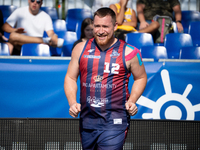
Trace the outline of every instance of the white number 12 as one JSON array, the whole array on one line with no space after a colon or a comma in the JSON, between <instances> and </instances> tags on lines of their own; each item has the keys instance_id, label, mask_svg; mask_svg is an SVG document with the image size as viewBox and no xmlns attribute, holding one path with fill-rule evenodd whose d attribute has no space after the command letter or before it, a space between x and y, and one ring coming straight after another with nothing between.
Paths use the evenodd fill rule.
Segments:
<instances>
[{"instance_id":1,"label":"white number 12","mask_svg":"<svg viewBox=\"0 0 200 150\"><path fill-rule=\"evenodd\" d=\"M111 71L109 69L110 63L105 62L105 68L104 73L110 73L110 72L113 74L119 74L118 69L119 71L120 65L119 64L113 63L112 62L112 66Z\"/></svg>"}]
</instances>

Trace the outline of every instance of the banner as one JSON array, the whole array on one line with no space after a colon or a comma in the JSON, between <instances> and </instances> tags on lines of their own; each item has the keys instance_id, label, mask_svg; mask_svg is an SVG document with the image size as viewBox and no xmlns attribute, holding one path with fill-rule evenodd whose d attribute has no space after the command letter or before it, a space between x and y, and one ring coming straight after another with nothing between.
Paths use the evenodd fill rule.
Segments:
<instances>
[{"instance_id":1,"label":"banner","mask_svg":"<svg viewBox=\"0 0 200 150\"><path fill-rule=\"evenodd\" d=\"M5 118L72 118L69 114L69 106L64 91L64 78L67 71L69 60L61 59L58 60L54 59L0 59L0 117ZM139 119L163 119L186 120L200 120L200 100L199 96L200 82L200 63L190 62L144 62L145 67L148 79L147 85L143 94L137 102L138 109L138 113L130 118ZM132 76L130 78L129 91L134 81ZM79 99L79 95L80 89L78 89L77 99ZM79 79L77 85L80 85Z\"/></svg>"},{"instance_id":2,"label":"banner","mask_svg":"<svg viewBox=\"0 0 200 150\"><path fill-rule=\"evenodd\" d=\"M154 62L155 63L145 63L146 73L147 71L148 80L147 85L143 94L137 102L137 105L139 110L137 114L131 118L146 119L162 119L185 120L200 120L200 100L199 96L200 82L200 63L180 62L162 62L158 63Z\"/></svg>"}]
</instances>

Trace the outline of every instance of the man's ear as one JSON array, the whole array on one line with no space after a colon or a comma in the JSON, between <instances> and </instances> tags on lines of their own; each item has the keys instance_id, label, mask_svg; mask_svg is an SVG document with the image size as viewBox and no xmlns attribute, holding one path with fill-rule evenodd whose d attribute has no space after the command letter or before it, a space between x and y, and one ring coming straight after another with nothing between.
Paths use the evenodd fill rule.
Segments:
<instances>
[{"instance_id":1,"label":"man's ear","mask_svg":"<svg viewBox=\"0 0 200 150\"><path fill-rule=\"evenodd\" d=\"M114 31L118 30L117 29L118 24L119 23L115 22Z\"/></svg>"}]
</instances>

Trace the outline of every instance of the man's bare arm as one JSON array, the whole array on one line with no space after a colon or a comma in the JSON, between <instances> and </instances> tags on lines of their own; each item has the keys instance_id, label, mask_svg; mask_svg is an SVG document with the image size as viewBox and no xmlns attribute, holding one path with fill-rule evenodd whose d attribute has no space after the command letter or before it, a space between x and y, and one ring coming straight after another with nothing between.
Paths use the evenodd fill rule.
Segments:
<instances>
[{"instance_id":1,"label":"man's bare arm","mask_svg":"<svg viewBox=\"0 0 200 150\"><path fill-rule=\"evenodd\" d=\"M77 44L74 48L72 52L71 59L70 63L69 63L67 72L65 77L64 86L64 90L70 107L69 112L72 117L77 117L80 111L81 111L81 107L80 104L77 103L76 96L78 87L77 86L77 81L79 74L79 58L85 43L84 42L80 42L82 43Z\"/></svg>"}]
</instances>

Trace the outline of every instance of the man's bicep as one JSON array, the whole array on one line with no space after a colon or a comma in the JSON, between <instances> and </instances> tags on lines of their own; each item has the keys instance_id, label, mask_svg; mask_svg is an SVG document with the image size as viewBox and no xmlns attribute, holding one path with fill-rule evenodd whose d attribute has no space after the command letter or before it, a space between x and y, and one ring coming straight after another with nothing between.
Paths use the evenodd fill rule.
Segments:
<instances>
[{"instance_id":1,"label":"man's bicep","mask_svg":"<svg viewBox=\"0 0 200 150\"><path fill-rule=\"evenodd\" d=\"M131 59L131 70L130 68L132 75L133 73L134 79L136 79L141 78L147 75L146 74L146 73L144 65L142 61L141 60L140 56L138 55L136 55L133 59L132 61Z\"/></svg>"},{"instance_id":2,"label":"man's bicep","mask_svg":"<svg viewBox=\"0 0 200 150\"><path fill-rule=\"evenodd\" d=\"M71 60L68 66L67 76L68 74L69 76L70 77L74 79L77 79L79 74L79 59L83 49L85 42L80 42L82 43L78 43L74 48L71 55Z\"/></svg>"},{"instance_id":3,"label":"man's bicep","mask_svg":"<svg viewBox=\"0 0 200 150\"><path fill-rule=\"evenodd\" d=\"M68 77L74 80L77 80L79 73L79 65L77 61L72 58L68 66L67 75Z\"/></svg>"}]
</instances>

